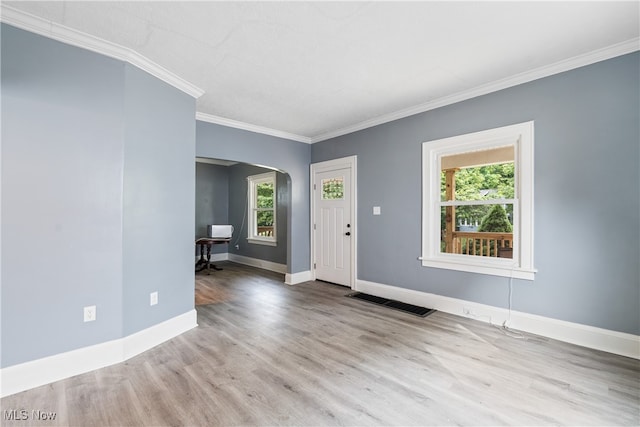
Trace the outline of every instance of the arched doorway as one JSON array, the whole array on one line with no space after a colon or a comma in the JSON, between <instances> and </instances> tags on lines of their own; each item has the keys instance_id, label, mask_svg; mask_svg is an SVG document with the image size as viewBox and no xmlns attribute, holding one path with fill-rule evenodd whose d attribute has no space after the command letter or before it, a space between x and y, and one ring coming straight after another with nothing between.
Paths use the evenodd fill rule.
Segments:
<instances>
[{"instance_id":1,"label":"arched doorway","mask_svg":"<svg viewBox=\"0 0 640 427\"><path fill-rule=\"evenodd\" d=\"M233 236L228 245L215 245L212 249L212 261L228 260L286 274L288 270L289 237L291 209L291 178L287 173L273 168L226 160L197 157L196 162L196 212L194 237L206 236L208 224L228 224L233 226ZM259 234L267 238L250 238L251 215L255 215L250 206L249 193L249 178L270 173L274 174L273 223L260 224Z\"/></svg>"}]
</instances>

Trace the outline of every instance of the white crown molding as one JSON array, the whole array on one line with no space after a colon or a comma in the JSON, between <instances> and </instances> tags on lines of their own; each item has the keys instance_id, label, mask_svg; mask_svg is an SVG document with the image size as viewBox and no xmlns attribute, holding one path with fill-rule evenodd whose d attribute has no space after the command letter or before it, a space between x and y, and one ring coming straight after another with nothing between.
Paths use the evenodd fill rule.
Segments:
<instances>
[{"instance_id":1,"label":"white crown molding","mask_svg":"<svg viewBox=\"0 0 640 427\"><path fill-rule=\"evenodd\" d=\"M283 131L200 112L196 113L197 120L309 144L323 141L431 110L553 75L640 50L640 37L629 40L532 70L424 103L311 137L303 136ZM0 21L59 41L127 62L147 72L195 98L202 96L204 91L132 50L90 35L18 10L2 4L0 11Z\"/></svg>"},{"instance_id":2,"label":"white crown molding","mask_svg":"<svg viewBox=\"0 0 640 427\"><path fill-rule=\"evenodd\" d=\"M640 359L640 336L531 314L506 309L444 296L357 279L356 290L364 293L431 308L444 312L496 325L501 325L506 321L508 327L518 330L577 345L637 359Z\"/></svg>"},{"instance_id":3,"label":"white crown molding","mask_svg":"<svg viewBox=\"0 0 640 427\"><path fill-rule=\"evenodd\" d=\"M196 112L196 120L244 130L295 141L309 144L312 142L311 138L274 129L226 118L205 113L200 112Z\"/></svg>"},{"instance_id":4,"label":"white crown molding","mask_svg":"<svg viewBox=\"0 0 640 427\"><path fill-rule=\"evenodd\" d=\"M88 50L119 60L127 62L197 99L204 94L203 90L181 78L175 74L150 60L131 49L116 44L54 22L49 21L2 4L0 11L0 21L18 28L26 30L61 42Z\"/></svg>"},{"instance_id":5,"label":"white crown molding","mask_svg":"<svg viewBox=\"0 0 640 427\"><path fill-rule=\"evenodd\" d=\"M348 134L449 105L536 80L620 56L640 50L640 37L629 40L564 60L545 66L492 82L464 91L401 110L380 116L336 130L309 137L292 134L286 132L198 112L195 118L198 120L269 135L311 144Z\"/></svg>"},{"instance_id":6,"label":"white crown molding","mask_svg":"<svg viewBox=\"0 0 640 427\"><path fill-rule=\"evenodd\" d=\"M564 72L640 50L640 37L629 40L545 66L492 82L464 91L381 116L339 129L318 135L310 138L312 144L365 129L438 108L515 86L546 77Z\"/></svg>"}]
</instances>

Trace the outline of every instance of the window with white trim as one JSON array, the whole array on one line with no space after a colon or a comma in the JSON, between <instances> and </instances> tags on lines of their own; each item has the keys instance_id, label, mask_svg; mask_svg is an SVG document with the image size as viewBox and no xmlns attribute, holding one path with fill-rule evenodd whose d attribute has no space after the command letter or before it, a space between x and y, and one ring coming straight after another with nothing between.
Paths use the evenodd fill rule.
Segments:
<instances>
[{"instance_id":1,"label":"window with white trim","mask_svg":"<svg viewBox=\"0 0 640 427\"><path fill-rule=\"evenodd\" d=\"M275 246L277 241L276 236L276 176L275 172L270 172L265 174L255 175L247 177L248 183L248 242L251 243Z\"/></svg>"},{"instance_id":2,"label":"window with white trim","mask_svg":"<svg viewBox=\"0 0 640 427\"><path fill-rule=\"evenodd\" d=\"M533 264L533 158L534 130L533 121L520 124L442 139L423 143L423 209L422 266L432 267L533 280L535 272Z\"/></svg>"}]
</instances>

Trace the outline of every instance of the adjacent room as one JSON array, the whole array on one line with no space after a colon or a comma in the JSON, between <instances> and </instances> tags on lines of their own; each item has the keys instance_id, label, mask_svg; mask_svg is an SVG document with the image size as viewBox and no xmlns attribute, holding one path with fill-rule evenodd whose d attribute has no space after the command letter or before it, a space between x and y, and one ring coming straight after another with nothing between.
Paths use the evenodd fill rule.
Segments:
<instances>
[{"instance_id":1,"label":"adjacent room","mask_svg":"<svg viewBox=\"0 0 640 427\"><path fill-rule=\"evenodd\" d=\"M212 226L231 226L231 239L226 243L213 245L211 249L213 261L229 260L285 274L287 267L287 228L290 202L289 179L286 173L264 167L219 159L197 158L196 163L196 194L195 231L196 239L204 237L214 237L208 227ZM196 256L200 257L199 247Z\"/></svg>"},{"instance_id":2,"label":"adjacent room","mask_svg":"<svg viewBox=\"0 0 640 427\"><path fill-rule=\"evenodd\" d=\"M3 425L117 426L128 425L378 425L640 425L640 1L544 2L320 2L4 1L0 4L1 104L0 183L0 415Z\"/></svg>"}]
</instances>

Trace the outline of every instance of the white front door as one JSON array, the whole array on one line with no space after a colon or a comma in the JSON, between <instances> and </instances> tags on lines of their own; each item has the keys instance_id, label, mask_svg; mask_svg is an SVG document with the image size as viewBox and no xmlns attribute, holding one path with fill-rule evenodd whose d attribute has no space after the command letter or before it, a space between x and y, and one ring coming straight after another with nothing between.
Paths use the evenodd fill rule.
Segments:
<instances>
[{"instance_id":1,"label":"white front door","mask_svg":"<svg viewBox=\"0 0 640 427\"><path fill-rule=\"evenodd\" d=\"M346 286L352 287L352 239L355 239L352 217L352 206L351 167L326 170L319 170L313 173L314 221L314 254L315 278Z\"/></svg>"}]
</instances>

